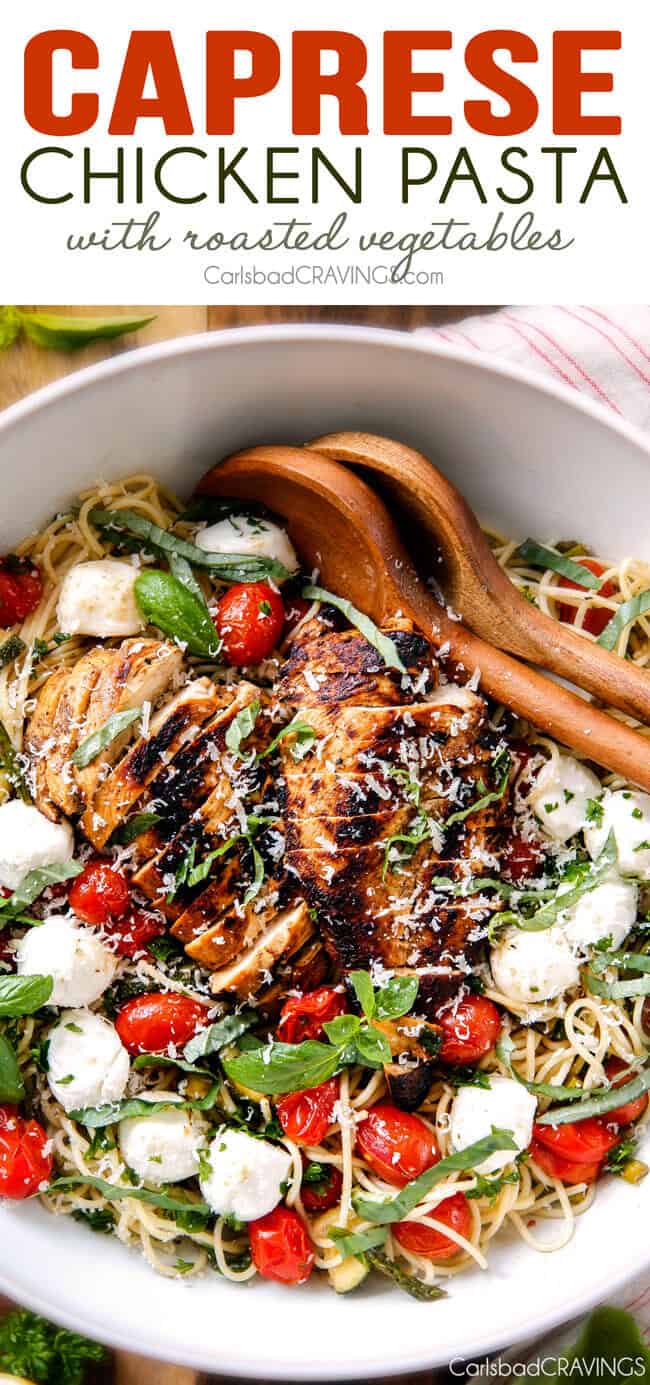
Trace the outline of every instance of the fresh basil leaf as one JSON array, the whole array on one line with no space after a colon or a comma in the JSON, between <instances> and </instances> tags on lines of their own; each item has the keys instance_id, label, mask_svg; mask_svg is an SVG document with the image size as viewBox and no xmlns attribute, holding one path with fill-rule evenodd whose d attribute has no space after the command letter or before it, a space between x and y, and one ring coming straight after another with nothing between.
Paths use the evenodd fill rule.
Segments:
<instances>
[{"instance_id":1,"label":"fresh basil leaf","mask_svg":"<svg viewBox=\"0 0 650 1385\"><path fill-rule=\"evenodd\" d=\"M117 1102L104 1104L94 1107L76 1109L70 1112L70 1117L89 1129L103 1128L128 1119L153 1117L160 1112L172 1109L195 1111L204 1111L212 1109L216 1104L219 1094L219 1084L215 1083L205 1097L193 1100L148 1102L134 1097Z\"/></svg>"},{"instance_id":2,"label":"fresh basil leaf","mask_svg":"<svg viewBox=\"0 0 650 1385\"><path fill-rule=\"evenodd\" d=\"M277 1042L266 1044L230 1059L224 1059L222 1065L228 1078L241 1085L261 1093L276 1095L307 1089L317 1086L333 1077L342 1064L339 1049L316 1040L308 1040L296 1045Z\"/></svg>"},{"instance_id":3,"label":"fresh basil leaf","mask_svg":"<svg viewBox=\"0 0 650 1385\"><path fill-rule=\"evenodd\" d=\"M634 970L644 973L650 973L650 956L643 953L632 953L617 951L611 951L607 949L598 955L593 957L590 965L597 971L605 969L611 966L615 966L627 971Z\"/></svg>"},{"instance_id":4,"label":"fresh basil leaf","mask_svg":"<svg viewBox=\"0 0 650 1385\"><path fill-rule=\"evenodd\" d=\"M408 1013L414 1005L419 990L419 980L417 976L393 976L386 985L379 990L376 996L376 1015L378 1019L396 1019Z\"/></svg>"},{"instance_id":5,"label":"fresh basil leaf","mask_svg":"<svg viewBox=\"0 0 650 1385\"><path fill-rule=\"evenodd\" d=\"M53 987L52 976L38 975L22 976L9 975L0 977L0 1017L14 1017L34 1014L46 1004L50 998Z\"/></svg>"},{"instance_id":6,"label":"fresh basil leaf","mask_svg":"<svg viewBox=\"0 0 650 1385\"><path fill-rule=\"evenodd\" d=\"M580 1103L579 1109L572 1104L566 1106L554 1107L543 1115L537 1117L538 1123L553 1126L602 1115L622 1105L636 1100L650 1090L650 1062L632 1080L614 1087L610 1085L606 1088L594 1089Z\"/></svg>"},{"instance_id":7,"label":"fresh basil leaf","mask_svg":"<svg viewBox=\"0 0 650 1385\"><path fill-rule=\"evenodd\" d=\"M584 974L586 985L589 992L602 998L616 1000L631 998L650 995L650 976L641 977L636 979L608 981L599 977L588 966Z\"/></svg>"},{"instance_id":8,"label":"fresh basil leaf","mask_svg":"<svg viewBox=\"0 0 650 1385\"><path fill-rule=\"evenodd\" d=\"M30 907L48 887L76 877L82 872L83 867L79 862L70 861L43 866L29 872L20 885L9 898L0 902L0 923L3 914L13 916Z\"/></svg>"},{"instance_id":9,"label":"fresh basil leaf","mask_svg":"<svg viewBox=\"0 0 650 1385\"><path fill-rule=\"evenodd\" d=\"M503 1174L498 1174L488 1177L475 1172L475 1185L472 1189L466 1190L465 1196L470 1200L486 1198L493 1202L504 1186L520 1183L520 1175L518 1169L513 1169Z\"/></svg>"},{"instance_id":10,"label":"fresh basil leaf","mask_svg":"<svg viewBox=\"0 0 650 1385\"><path fill-rule=\"evenodd\" d=\"M19 798L28 803L32 803L32 797L18 754L2 721L0 721L0 768L6 775L9 783Z\"/></svg>"},{"instance_id":11,"label":"fresh basil leaf","mask_svg":"<svg viewBox=\"0 0 650 1385\"><path fill-rule=\"evenodd\" d=\"M305 599L327 603L342 612L347 619L379 653L387 666L404 674L408 673L400 657L394 641L382 633L372 620L356 608L351 602L315 585L307 585L301 593Z\"/></svg>"},{"instance_id":12,"label":"fresh basil leaf","mask_svg":"<svg viewBox=\"0 0 650 1385\"><path fill-rule=\"evenodd\" d=\"M551 927L556 921L559 914L574 906L583 896L596 888L608 873L617 858L617 850L614 834L610 833L606 843L599 856L580 881L572 890L562 893L558 892L529 918L516 917L516 926L525 931L542 931Z\"/></svg>"},{"instance_id":13,"label":"fresh basil leaf","mask_svg":"<svg viewBox=\"0 0 650 1385\"><path fill-rule=\"evenodd\" d=\"M129 318L125 316L74 316L46 313L28 313L20 311L20 322L25 334L38 346L65 351L74 351L94 341L114 338L143 329L154 320L155 314L142 318Z\"/></svg>"},{"instance_id":14,"label":"fresh basil leaf","mask_svg":"<svg viewBox=\"0 0 650 1385\"><path fill-rule=\"evenodd\" d=\"M529 566L555 572L569 579L580 587L600 592L602 580L581 564L559 553L528 538L517 549L513 555L513 559L519 559Z\"/></svg>"},{"instance_id":15,"label":"fresh basil leaf","mask_svg":"<svg viewBox=\"0 0 650 1385\"><path fill-rule=\"evenodd\" d=\"M113 834L112 842L121 845L129 845L145 832L155 828L163 819L161 815L155 812L142 812L133 816Z\"/></svg>"},{"instance_id":16,"label":"fresh basil leaf","mask_svg":"<svg viewBox=\"0 0 650 1385\"><path fill-rule=\"evenodd\" d=\"M240 710L231 722L225 733L225 745L230 752L236 755L240 754L241 744L253 733L261 708L260 700L256 698Z\"/></svg>"},{"instance_id":17,"label":"fresh basil leaf","mask_svg":"<svg viewBox=\"0 0 650 1385\"><path fill-rule=\"evenodd\" d=\"M623 632L630 623L650 611L650 590L646 590L621 604L597 640L598 645L610 651L614 651Z\"/></svg>"},{"instance_id":18,"label":"fresh basil leaf","mask_svg":"<svg viewBox=\"0 0 650 1385\"><path fill-rule=\"evenodd\" d=\"M342 1014L329 1021L325 1022L323 1026L324 1031L332 1044L339 1046L346 1044L355 1037L359 1031L361 1024L360 1018L356 1015Z\"/></svg>"},{"instance_id":19,"label":"fresh basil leaf","mask_svg":"<svg viewBox=\"0 0 650 1385\"><path fill-rule=\"evenodd\" d=\"M0 647L0 669L5 667L16 659L25 651L27 647L23 640L16 634L12 634Z\"/></svg>"},{"instance_id":20,"label":"fresh basil leaf","mask_svg":"<svg viewBox=\"0 0 650 1385\"><path fill-rule=\"evenodd\" d=\"M239 1013L227 1015L197 1033L186 1045L183 1051L185 1058L190 1062L195 1062L199 1058L215 1053L232 1043L252 1027L258 1018L253 1010L243 1010Z\"/></svg>"},{"instance_id":21,"label":"fresh basil leaf","mask_svg":"<svg viewBox=\"0 0 650 1385\"><path fill-rule=\"evenodd\" d=\"M187 884L191 889L204 881L209 874L213 864L244 838L244 834L237 833L227 839L216 848L209 852L198 865L193 865L187 869L186 878L176 880L177 885ZM196 852L196 843L192 849Z\"/></svg>"},{"instance_id":22,"label":"fresh basil leaf","mask_svg":"<svg viewBox=\"0 0 650 1385\"><path fill-rule=\"evenodd\" d=\"M191 654L211 660L217 659L221 649L221 642L207 607L186 586L170 573L155 569L145 569L137 578L134 585L134 591L137 604L145 620L159 629L176 642L186 647Z\"/></svg>"},{"instance_id":23,"label":"fresh basil leaf","mask_svg":"<svg viewBox=\"0 0 650 1385\"><path fill-rule=\"evenodd\" d=\"M264 751L260 754L260 759L265 758L273 753L284 739L290 737L294 739L294 743L291 748L292 757L297 761L302 760L308 752L317 736L316 732L310 724L297 716L276 735Z\"/></svg>"},{"instance_id":24,"label":"fresh basil leaf","mask_svg":"<svg viewBox=\"0 0 650 1385\"><path fill-rule=\"evenodd\" d=\"M65 1192L73 1188L90 1186L102 1193L110 1201L118 1201L127 1198L133 1198L174 1214L189 1215L208 1222L214 1215L207 1203L200 1201L181 1200L162 1191L156 1191L146 1188L113 1184L100 1178L89 1175L80 1176L62 1176L49 1185L49 1192Z\"/></svg>"},{"instance_id":25,"label":"fresh basil leaf","mask_svg":"<svg viewBox=\"0 0 650 1385\"><path fill-rule=\"evenodd\" d=\"M193 572L191 565L185 557L172 552L169 556L169 566L171 574L193 595L209 615L209 608L203 591Z\"/></svg>"},{"instance_id":26,"label":"fresh basil leaf","mask_svg":"<svg viewBox=\"0 0 650 1385\"><path fill-rule=\"evenodd\" d=\"M133 1061L134 1070L140 1070L150 1068L174 1068L186 1074L200 1076L208 1079L213 1083L215 1075L209 1068L200 1066L176 1057L172 1058L165 1054L140 1054Z\"/></svg>"},{"instance_id":27,"label":"fresh basil leaf","mask_svg":"<svg viewBox=\"0 0 650 1385\"><path fill-rule=\"evenodd\" d=\"M363 1065L379 1069L385 1064L391 1062L392 1056L390 1045L384 1034L371 1025L366 1028L361 1028L354 1040L359 1062Z\"/></svg>"},{"instance_id":28,"label":"fresh basil leaf","mask_svg":"<svg viewBox=\"0 0 650 1385\"><path fill-rule=\"evenodd\" d=\"M0 1102L20 1103L25 1098L25 1087L21 1076L16 1054L13 1047L4 1035L0 1035Z\"/></svg>"},{"instance_id":29,"label":"fresh basil leaf","mask_svg":"<svg viewBox=\"0 0 650 1385\"><path fill-rule=\"evenodd\" d=\"M389 1279L410 1296L420 1301L433 1301L446 1297L446 1292L436 1284L426 1284L401 1268L393 1261L388 1259L380 1250L369 1250L365 1258L370 1266Z\"/></svg>"},{"instance_id":30,"label":"fresh basil leaf","mask_svg":"<svg viewBox=\"0 0 650 1385\"><path fill-rule=\"evenodd\" d=\"M517 1146L510 1131L493 1128L492 1134L457 1152L444 1158L409 1183L393 1198L380 1200L358 1195L352 1201L359 1216L374 1223L385 1225L400 1221L422 1201L436 1185L453 1172L469 1172L481 1165L492 1153L508 1150L517 1153Z\"/></svg>"},{"instance_id":31,"label":"fresh basil leaf","mask_svg":"<svg viewBox=\"0 0 650 1385\"><path fill-rule=\"evenodd\" d=\"M258 895L265 879L265 870L263 857L252 841L250 837L248 839L253 858L254 876L253 880L244 894L243 905L246 906L252 902Z\"/></svg>"},{"instance_id":32,"label":"fresh basil leaf","mask_svg":"<svg viewBox=\"0 0 650 1385\"><path fill-rule=\"evenodd\" d=\"M141 550L162 554L168 560L171 553L184 558L195 567L203 567L209 570L218 578L230 583L262 580L269 577L284 579L290 575L282 564L273 559L232 553L210 553L158 526L131 510L117 510L95 509L89 513L89 520L97 527L110 533L121 534L139 540Z\"/></svg>"},{"instance_id":33,"label":"fresh basil leaf","mask_svg":"<svg viewBox=\"0 0 650 1385\"><path fill-rule=\"evenodd\" d=\"M84 769L94 761L101 753L109 745L142 716L142 708L139 707L116 713L107 719L105 723L89 736L83 740L71 756L72 764L79 769Z\"/></svg>"},{"instance_id":34,"label":"fresh basil leaf","mask_svg":"<svg viewBox=\"0 0 650 1385\"><path fill-rule=\"evenodd\" d=\"M368 1250L384 1245L388 1234L385 1227L376 1227L360 1232L354 1232L344 1228L333 1226L329 1228L329 1237L336 1246L343 1258L358 1255Z\"/></svg>"},{"instance_id":35,"label":"fresh basil leaf","mask_svg":"<svg viewBox=\"0 0 650 1385\"><path fill-rule=\"evenodd\" d=\"M370 975L367 971L357 970L349 974L349 979L359 1004L366 1018L372 1018L375 1013L375 993Z\"/></svg>"}]
</instances>

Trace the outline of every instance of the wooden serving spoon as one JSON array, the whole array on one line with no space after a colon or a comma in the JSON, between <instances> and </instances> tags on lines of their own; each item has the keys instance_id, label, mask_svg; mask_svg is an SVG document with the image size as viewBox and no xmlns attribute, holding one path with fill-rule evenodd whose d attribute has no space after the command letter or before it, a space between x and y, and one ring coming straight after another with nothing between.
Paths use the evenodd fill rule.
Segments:
<instances>
[{"instance_id":1,"label":"wooden serving spoon","mask_svg":"<svg viewBox=\"0 0 650 1385\"><path fill-rule=\"evenodd\" d=\"M382 476L383 489L398 501L403 514L408 515L436 544L442 559L440 584L452 609L461 613L464 623L485 640L532 663L544 667L640 721L650 723L650 675L539 611L521 596L494 557L473 512L456 489L426 457L411 448L388 439L364 433L344 432L323 437L308 445L328 456Z\"/></svg>"},{"instance_id":2,"label":"wooden serving spoon","mask_svg":"<svg viewBox=\"0 0 650 1385\"><path fill-rule=\"evenodd\" d=\"M398 614L409 617L445 656L464 682L478 668L483 690L541 730L612 771L650 791L650 740L477 637L436 603L416 573L386 508L374 492L356 474L312 449L266 445L241 452L209 471L199 484L198 493L263 502L287 519L288 531L306 566L319 569L319 583L336 594L346 598L380 625Z\"/></svg>"}]
</instances>

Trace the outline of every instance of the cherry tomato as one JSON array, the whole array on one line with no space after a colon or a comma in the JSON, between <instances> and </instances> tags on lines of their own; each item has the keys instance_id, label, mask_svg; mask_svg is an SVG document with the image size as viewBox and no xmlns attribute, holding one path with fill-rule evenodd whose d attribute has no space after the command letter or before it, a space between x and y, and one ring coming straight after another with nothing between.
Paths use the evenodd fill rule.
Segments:
<instances>
[{"instance_id":1,"label":"cherry tomato","mask_svg":"<svg viewBox=\"0 0 650 1385\"><path fill-rule=\"evenodd\" d=\"M111 921L105 925L103 932L104 940L109 948L121 956L132 957L145 951L152 940L164 934L167 927L164 921L141 909L134 909L121 919Z\"/></svg>"},{"instance_id":2,"label":"cherry tomato","mask_svg":"<svg viewBox=\"0 0 650 1385\"><path fill-rule=\"evenodd\" d=\"M594 607L587 610L583 621L582 628L597 637L601 635L612 617L612 611L606 608L598 608ZM586 557L576 559L579 565L585 567L599 578L606 569L605 565L591 558ZM560 620L565 623L574 624L576 619L577 607L564 603L560 603L558 610ZM587 588L580 588L579 584L566 577L560 577L558 585L562 587L582 592L587 595ZM607 581L600 588L600 596L609 597L613 595L616 589L614 583Z\"/></svg>"},{"instance_id":3,"label":"cherry tomato","mask_svg":"<svg viewBox=\"0 0 650 1385\"><path fill-rule=\"evenodd\" d=\"M128 1001L118 1013L115 1023L120 1039L130 1053L163 1052L172 1044L179 1048L183 1047L201 1027L207 1024L207 1008L189 997L173 992L143 994Z\"/></svg>"},{"instance_id":4,"label":"cherry tomato","mask_svg":"<svg viewBox=\"0 0 650 1385\"><path fill-rule=\"evenodd\" d=\"M418 1117L387 1103L381 1103L372 1108L365 1119L356 1128L356 1140L362 1155L371 1168L384 1180L397 1186L402 1186L438 1162L440 1155L435 1137L426 1124Z\"/></svg>"},{"instance_id":5,"label":"cherry tomato","mask_svg":"<svg viewBox=\"0 0 650 1385\"><path fill-rule=\"evenodd\" d=\"M265 1216L249 1223L249 1234L252 1257L259 1274L265 1278L288 1284L302 1284L309 1278L314 1264L314 1251L306 1229L296 1212L281 1204Z\"/></svg>"},{"instance_id":6,"label":"cherry tomato","mask_svg":"<svg viewBox=\"0 0 650 1385\"><path fill-rule=\"evenodd\" d=\"M310 603L300 596L294 595L287 600L285 607L285 619L284 632L285 636L292 632L304 617L310 608Z\"/></svg>"},{"instance_id":7,"label":"cherry tomato","mask_svg":"<svg viewBox=\"0 0 650 1385\"><path fill-rule=\"evenodd\" d=\"M74 880L68 891L68 897L71 909L78 918L90 924L101 925L113 919L119 919L126 913L130 902L130 890L124 875L106 862L98 859L88 863L82 871Z\"/></svg>"},{"instance_id":8,"label":"cherry tomato","mask_svg":"<svg viewBox=\"0 0 650 1385\"><path fill-rule=\"evenodd\" d=\"M646 1111L648 1104L648 1097L647 1093L631 1101L625 1102L620 1106L607 1113L607 1120L622 1126L637 1121ZM618 1057L611 1057L605 1064L606 1077L611 1081L617 1074L626 1070L630 1066ZM613 1082L614 1087L622 1087L622 1095L624 1095L626 1083L633 1079L634 1073L626 1078Z\"/></svg>"},{"instance_id":9,"label":"cherry tomato","mask_svg":"<svg viewBox=\"0 0 650 1385\"><path fill-rule=\"evenodd\" d=\"M532 841L528 841L512 832L506 844L504 856L504 872L509 880L515 884L528 880L537 874L543 858L543 852L540 845Z\"/></svg>"},{"instance_id":10,"label":"cherry tomato","mask_svg":"<svg viewBox=\"0 0 650 1385\"><path fill-rule=\"evenodd\" d=\"M569 1185L580 1183L594 1183L600 1174L601 1162L593 1162L583 1163L570 1161L533 1140L530 1146L530 1156L546 1174L558 1180Z\"/></svg>"},{"instance_id":11,"label":"cherry tomato","mask_svg":"<svg viewBox=\"0 0 650 1385\"><path fill-rule=\"evenodd\" d=\"M452 1239L436 1229L418 1221L406 1221L398 1223L392 1227L392 1234L404 1249L434 1261L444 1261L461 1253L461 1248ZM472 1225L472 1216L468 1200L463 1193L459 1192L442 1201L431 1213L431 1217L466 1238L470 1236Z\"/></svg>"},{"instance_id":12,"label":"cherry tomato","mask_svg":"<svg viewBox=\"0 0 650 1385\"><path fill-rule=\"evenodd\" d=\"M13 557L0 560L0 627L8 627L24 621L38 606L43 594L43 584L40 572L29 560L20 559Z\"/></svg>"},{"instance_id":13,"label":"cherry tomato","mask_svg":"<svg viewBox=\"0 0 650 1385\"><path fill-rule=\"evenodd\" d=\"M317 1182L305 1181L304 1175L301 1187L301 1196L303 1204L306 1210L313 1213L326 1211L337 1205L340 1201L342 1186L342 1174L336 1166L330 1164L322 1166L322 1175ZM307 1162L305 1172L312 1168L319 1167Z\"/></svg>"},{"instance_id":14,"label":"cherry tomato","mask_svg":"<svg viewBox=\"0 0 650 1385\"><path fill-rule=\"evenodd\" d=\"M269 655L280 639L284 624L285 614L283 601L279 593L266 582L233 585L219 601L215 617L215 624L223 643L224 654L230 664L238 667L256 664Z\"/></svg>"},{"instance_id":15,"label":"cherry tomato","mask_svg":"<svg viewBox=\"0 0 650 1385\"><path fill-rule=\"evenodd\" d=\"M310 1145L320 1144L333 1120L334 1108L339 1096L339 1079L333 1078L319 1086L290 1094L284 1097L278 1102L276 1107L279 1121L285 1134L294 1141Z\"/></svg>"},{"instance_id":16,"label":"cherry tomato","mask_svg":"<svg viewBox=\"0 0 650 1385\"><path fill-rule=\"evenodd\" d=\"M455 1004L440 1011L436 1019L443 1029L443 1039L439 1057L443 1062L462 1065L475 1063L493 1049L499 1035L501 1024L499 1011L491 1001L479 995L468 995Z\"/></svg>"},{"instance_id":17,"label":"cherry tomato","mask_svg":"<svg viewBox=\"0 0 650 1385\"><path fill-rule=\"evenodd\" d=\"M324 1036L323 1025L346 1011L346 1001L342 994L328 987L321 987L315 990L287 1000L282 1009L276 1035L281 1041L289 1043L298 1043L308 1039L320 1039Z\"/></svg>"},{"instance_id":18,"label":"cherry tomato","mask_svg":"<svg viewBox=\"0 0 650 1385\"><path fill-rule=\"evenodd\" d=\"M602 1161L618 1140L617 1131L609 1128L606 1118L587 1118L553 1127L536 1122L533 1131L535 1141L568 1162L587 1164Z\"/></svg>"},{"instance_id":19,"label":"cherry tomato","mask_svg":"<svg viewBox=\"0 0 650 1385\"><path fill-rule=\"evenodd\" d=\"M52 1168L52 1155L48 1148L49 1138L39 1122L21 1117L13 1106L1 1106L0 1111L0 1197L18 1200L33 1196L49 1181Z\"/></svg>"}]
</instances>

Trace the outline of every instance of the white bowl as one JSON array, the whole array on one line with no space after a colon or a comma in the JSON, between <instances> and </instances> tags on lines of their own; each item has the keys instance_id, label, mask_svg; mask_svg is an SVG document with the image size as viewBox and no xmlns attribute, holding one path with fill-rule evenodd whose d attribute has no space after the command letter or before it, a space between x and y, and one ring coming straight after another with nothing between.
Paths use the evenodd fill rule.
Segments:
<instances>
[{"instance_id":1,"label":"white bowl","mask_svg":"<svg viewBox=\"0 0 650 1385\"><path fill-rule=\"evenodd\" d=\"M642 435L570 391L439 346L425 338L365 329L286 327L218 333L147 348L79 373L9 409L0 420L1 552L94 480L146 469L186 495L206 467L235 448L264 441L300 441L334 429L358 428L390 434L429 453L458 485L481 516L519 539L531 534L542 540L577 535L613 558L629 553L650 558L650 537L645 500L650 450ZM0 1215L0 1289L36 1310L112 1345L219 1373L287 1380L364 1378L418 1370L483 1353L540 1333L605 1298L650 1261L647 1233L648 1189L610 1180L599 1189L595 1207L580 1221L570 1245L548 1259L506 1235L493 1249L488 1273L471 1270L451 1283L448 1299L429 1305L414 1302L380 1281L348 1298L337 1298L324 1282L289 1291L262 1281L238 1287L210 1275L194 1286L159 1279L137 1254L66 1219L55 1220L37 1204L4 1206Z\"/></svg>"}]
</instances>

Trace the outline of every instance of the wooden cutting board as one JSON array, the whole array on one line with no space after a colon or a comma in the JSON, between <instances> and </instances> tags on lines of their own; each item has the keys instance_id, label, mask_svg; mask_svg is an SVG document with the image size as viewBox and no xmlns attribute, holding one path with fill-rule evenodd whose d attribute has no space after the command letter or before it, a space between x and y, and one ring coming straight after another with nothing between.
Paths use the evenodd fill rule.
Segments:
<instances>
[{"instance_id":1,"label":"wooden cutting board","mask_svg":"<svg viewBox=\"0 0 650 1385\"><path fill-rule=\"evenodd\" d=\"M290 321L359 322L369 325L406 329L437 324L481 310L473 307L434 308L426 307L328 308L296 307L143 307L127 305L118 309L99 306L59 309L65 312L88 314L123 312L130 317L155 315L155 320L142 332L114 342L97 343L73 354L45 351L28 342L21 342L0 356L0 408L4 408L30 392L72 371L133 347L185 334L255 323ZM228 1378L221 1376L207 1377L181 1367L161 1365L134 1355L120 1352L111 1355L107 1365L89 1379L88 1385L218 1385L227 1385ZM431 1385L431 1373L401 1378L401 1385ZM323 1381L327 1380L327 1360L323 1355ZM397 1385L394 1379L381 1381L377 1385ZM46 311L58 311L49 306Z\"/></svg>"}]
</instances>

